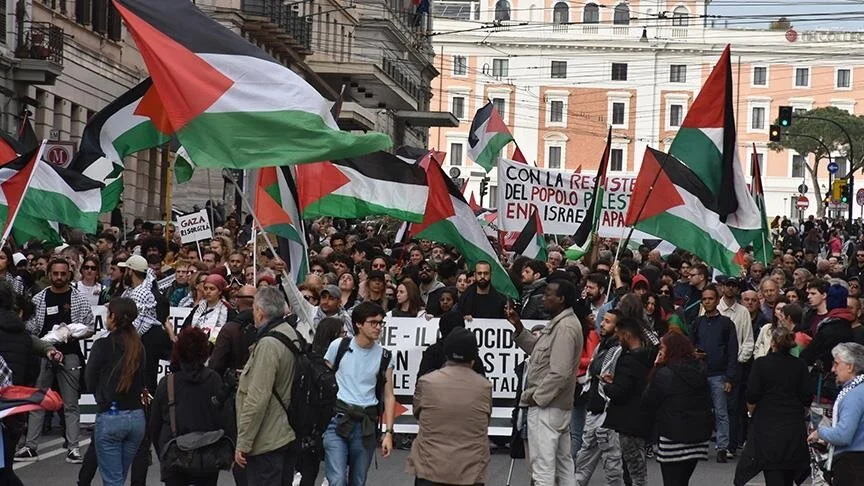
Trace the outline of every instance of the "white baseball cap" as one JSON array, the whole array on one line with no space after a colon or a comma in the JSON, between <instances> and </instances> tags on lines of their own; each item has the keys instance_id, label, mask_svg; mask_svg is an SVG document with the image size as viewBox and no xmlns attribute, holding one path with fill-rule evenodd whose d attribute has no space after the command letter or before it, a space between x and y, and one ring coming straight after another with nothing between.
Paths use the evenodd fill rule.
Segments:
<instances>
[{"instance_id":1,"label":"white baseball cap","mask_svg":"<svg viewBox=\"0 0 864 486\"><path fill-rule=\"evenodd\" d=\"M132 255L124 262L117 263L118 267L127 268L137 272L146 272L149 267L147 261L143 256L139 255Z\"/></svg>"}]
</instances>

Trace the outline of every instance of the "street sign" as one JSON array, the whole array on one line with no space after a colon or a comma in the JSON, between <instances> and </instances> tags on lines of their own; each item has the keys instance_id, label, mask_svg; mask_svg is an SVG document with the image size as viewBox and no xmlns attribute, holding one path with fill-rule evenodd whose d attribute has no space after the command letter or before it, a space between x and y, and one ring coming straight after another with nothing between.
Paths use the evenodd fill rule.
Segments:
<instances>
[{"instance_id":1,"label":"street sign","mask_svg":"<svg viewBox=\"0 0 864 486\"><path fill-rule=\"evenodd\" d=\"M834 174L838 171L839 167L839 166L836 162L832 162L827 165L827 169L829 173Z\"/></svg>"},{"instance_id":2,"label":"street sign","mask_svg":"<svg viewBox=\"0 0 864 486\"><path fill-rule=\"evenodd\" d=\"M857 192L856 193L856 200L859 206L864 206L864 188L859 188Z\"/></svg>"},{"instance_id":3,"label":"street sign","mask_svg":"<svg viewBox=\"0 0 864 486\"><path fill-rule=\"evenodd\" d=\"M807 193L808 191L808 186L805 184L803 183L798 186L798 192L803 195Z\"/></svg>"},{"instance_id":4,"label":"street sign","mask_svg":"<svg viewBox=\"0 0 864 486\"><path fill-rule=\"evenodd\" d=\"M809 200L806 196L802 195L800 196L799 196L796 202L796 206L798 210L802 211L806 210L809 206Z\"/></svg>"},{"instance_id":5,"label":"street sign","mask_svg":"<svg viewBox=\"0 0 864 486\"><path fill-rule=\"evenodd\" d=\"M56 141L52 142L47 142L44 153L44 160L56 166L67 168L71 162L75 148L75 144L71 142L65 142Z\"/></svg>"}]
</instances>

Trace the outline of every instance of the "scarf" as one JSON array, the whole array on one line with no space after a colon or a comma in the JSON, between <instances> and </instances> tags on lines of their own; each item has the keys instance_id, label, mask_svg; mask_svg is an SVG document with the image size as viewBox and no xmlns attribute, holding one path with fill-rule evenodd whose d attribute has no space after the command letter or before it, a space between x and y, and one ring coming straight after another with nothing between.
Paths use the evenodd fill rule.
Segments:
<instances>
[{"instance_id":1,"label":"scarf","mask_svg":"<svg viewBox=\"0 0 864 486\"><path fill-rule=\"evenodd\" d=\"M851 390L864 383L864 374L860 374L845 384L838 395L833 406L832 421L832 427L837 427L839 405L841 401ZM827 464L827 468L830 472L832 468L834 453L834 445L830 445Z\"/></svg>"},{"instance_id":2,"label":"scarf","mask_svg":"<svg viewBox=\"0 0 864 486\"><path fill-rule=\"evenodd\" d=\"M202 300L195 309L193 313L191 324L195 327L201 328L209 334L209 341L214 344L218 335L226 322L228 309L224 302L220 300L214 307L208 308L206 300Z\"/></svg>"}]
</instances>

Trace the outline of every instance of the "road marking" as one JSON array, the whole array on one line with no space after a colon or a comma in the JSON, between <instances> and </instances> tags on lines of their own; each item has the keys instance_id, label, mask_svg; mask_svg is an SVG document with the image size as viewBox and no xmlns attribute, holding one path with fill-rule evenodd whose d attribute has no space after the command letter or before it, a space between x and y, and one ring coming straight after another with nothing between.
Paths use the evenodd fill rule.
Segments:
<instances>
[{"instance_id":1,"label":"road marking","mask_svg":"<svg viewBox=\"0 0 864 486\"><path fill-rule=\"evenodd\" d=\"M37 464L43 460L62 454L64 454L68 451L62 447L43 454L39 453L39 460L30 462L15 462L12 470L17 470L32 465ZM61 444L65 440L61 438L50 441L39 445L46 446ZM90 443L92 439L84 439L79 442L79 447L82 448Z\"/></svg>"}]
</instances>

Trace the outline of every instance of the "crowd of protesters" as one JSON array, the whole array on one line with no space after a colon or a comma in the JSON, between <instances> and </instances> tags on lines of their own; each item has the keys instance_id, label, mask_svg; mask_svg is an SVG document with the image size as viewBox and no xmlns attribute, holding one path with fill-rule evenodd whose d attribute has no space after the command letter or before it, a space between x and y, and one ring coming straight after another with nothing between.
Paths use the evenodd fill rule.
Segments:
<instances>
[{"instance_id":1,"label":"crowd of protesters","mask_svg":"<svg viewBox=\"0 0 864 486\"><path fill-rule=\"evenodd\" d=\"M768 485L792 484L831 471L835 485L864 484L864 347L861 295L864 275L864 236L846 234L842 222L775 220L775 251L766 265L748 252L740 275L718 275L692 254L678 250L666 255L648 247L620 248L618 240L594 239L591 253L576 262L566 259L567 240L549 244L546 262L500 252L500 258L520 295L512 300L492 284L493 262L467 262L454 247L426 240L394 242L389 226L380 221L318 220L308 226L309 272L298 286L287 277L286 264L252 229L252 220L228 216L217 222L212 240L181 246L173 225L136 220L128 233L110 225L92 239L73 232L59 249L32 244L4 247L0 259L0 355L10 367L13 383L58 388L64 402L62 418L67 462L80 463L79 484L90 485L98 470L105 485L144 484L153 448L162 461L161 478L167 484L216 484L218 471L194 476L167 466L166 449L183 434L220 431L232 441L232 472L237 484L289 484L298 472L304 485L314 484L321 462L329 485L363 485L377 448L385 458L396 445L413 448L405 469L424 485L484 483L488 461L492 393L473 333L463 331L476 319L507 319L513 326L515 344L530 357L515 370L521 383L510 446L526 438L528 462L533 485L585 485L600 465L607 484L648 484L648 460L657 459L665 485L687 485L700 460L736 461L735 484L743 484L762 472ZM388 318L439 318L440 338L424 352L412 405L420 431L413 441L394 441L393 355L378 342ZM304 366L292 346L333 370L338 389L332 416L308 444L289 416L294 372ZM38 438L54 419L37 410L26 419L4 419L5 456L16 461L38 461ZM93 392L98 407L92 445L83 455L79 449L79 396ZM106 330L96 329L92 305L107 304ZM170 307L188 307L188 316L175 326L168 314ZM160 359L170 361L171 378L158 379ZM80 341L97 336L86 362ZM15 478L10 459L0 474ZM526 328L528 319L547 323Z\"/></svg>"}]
</instances>

